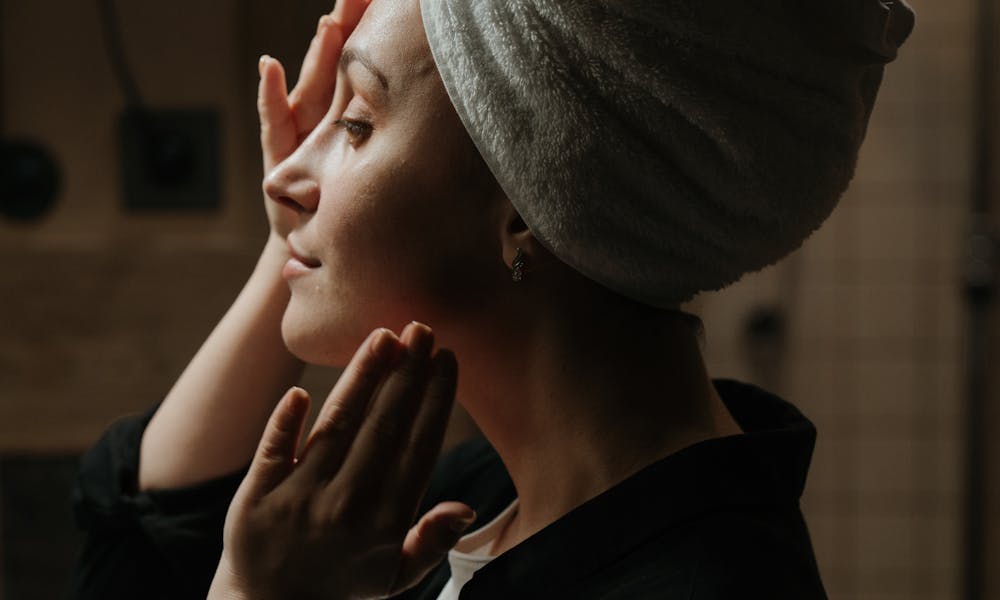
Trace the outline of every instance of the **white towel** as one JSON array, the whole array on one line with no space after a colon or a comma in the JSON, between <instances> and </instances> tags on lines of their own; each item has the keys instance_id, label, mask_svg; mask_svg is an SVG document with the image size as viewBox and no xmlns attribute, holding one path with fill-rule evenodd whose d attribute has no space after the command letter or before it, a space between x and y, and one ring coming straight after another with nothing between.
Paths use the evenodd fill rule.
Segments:
<instances>
[{"instance_id":1,"label":"white towel","mask_svg":"<svg viewBox=\"0 0 1000 600\"><path fill-rule=\"evenodd\" d=\"M537 239L557 257L590 278L626 296L658 307L675 308L703 290L718 290L794 251L828 217L851 179L884 68L913 28L913 12L903 1L868 0L421 0L422 17L433 57L455 109L492 172Z\"/></svg>"}]
</instances>

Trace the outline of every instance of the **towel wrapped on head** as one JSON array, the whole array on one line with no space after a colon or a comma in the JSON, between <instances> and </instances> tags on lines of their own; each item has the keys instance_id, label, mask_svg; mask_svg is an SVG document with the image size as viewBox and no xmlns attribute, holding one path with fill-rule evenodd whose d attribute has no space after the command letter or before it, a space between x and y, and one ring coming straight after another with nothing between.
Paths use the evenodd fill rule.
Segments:
<instances>
[{"instance_id":1,"label":"towel wrapped on head","mask_svg":"<svg viewBox=\"0 0 1000 600\"><path fill-rule=\"evenodd\" d=\"M434 60L457 113L496 179L535 237L558 258L596 282L631 298L657 307L676 308L700 291L720 289L794 251L829 215L850 182L883 72L913 28L913 12L899 0L420 0L424 25Z\"/></svg>"}]
</instances>

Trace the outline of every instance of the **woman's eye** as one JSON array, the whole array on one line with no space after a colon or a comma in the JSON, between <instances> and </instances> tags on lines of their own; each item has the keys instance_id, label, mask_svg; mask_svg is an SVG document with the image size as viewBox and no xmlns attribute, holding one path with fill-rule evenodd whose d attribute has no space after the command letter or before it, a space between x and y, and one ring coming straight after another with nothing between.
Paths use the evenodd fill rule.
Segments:
<instances>
[{"instance_id":1,"label":"woman's eye","mask_svg":"<svg viewBox=\"0 0 1000 600\"><path fill-rule=\"evenodd\" d=\"M371 124L363 121L342 118L334 122L335 125L344 127L350 136L355 141L361 141L369 135L373 128Z\"/></svg>"}]
</instances>

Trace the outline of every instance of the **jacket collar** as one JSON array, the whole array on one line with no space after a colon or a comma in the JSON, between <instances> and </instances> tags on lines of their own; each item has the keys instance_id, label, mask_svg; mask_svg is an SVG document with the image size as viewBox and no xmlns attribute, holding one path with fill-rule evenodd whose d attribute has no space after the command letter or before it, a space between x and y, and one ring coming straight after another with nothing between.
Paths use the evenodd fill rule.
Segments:
<instances>
[{"instance_id":1,"label":"jacket collar","mask_svg":"<svg viewBox=\"0 0 1000 600\"><path fill-rule=\"evenodd\" d=\"M817 433L813 425L795 406L753 385L726 379L713 380L723 401L745 433L699 442L665 457L581 505L483 567L463 589L462 597L489 598L516 598L516 590L548 588L565 589L585 574L597 572L664 531L707 513L737 507L775 507L798 510Z\"/></svg>"}]
</instances>

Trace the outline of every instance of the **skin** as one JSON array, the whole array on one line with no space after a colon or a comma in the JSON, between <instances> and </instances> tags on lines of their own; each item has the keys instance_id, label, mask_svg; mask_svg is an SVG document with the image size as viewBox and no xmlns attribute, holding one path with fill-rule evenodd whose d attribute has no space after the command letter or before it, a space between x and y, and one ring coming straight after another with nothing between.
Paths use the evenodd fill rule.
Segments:
<instances>
[{"instance_id":1,"label":"skin","mask_svg":"<svg viewBox=\"0 0 1000 600\"><path fill-rule=\"evenodd\" d=\"M262 60L261 109L265 165L273 163L264 184L273 231L317 266L288 281L291 295L280 327L290 351L305 362L349 367L326 401L301 457L294 456L309 396L296 388L288 392L272 415L247 476L230 509L222 561L210 597L296 597L288 587L305 580L311 593L329 589L330 597L378 597L412 586L458 540L458 527L469 523L470 509L457 503L443 503L409 529L453 400L460 402L500 454L518 490L519 510L494 547L495 554L507 550L586 501L661 458L698 441L742 432L717 395L703 361L695 332L673 312L646 307L611 292L566 267L539 244L485 168L452 107L433 63L416 0L376 0L369 6L347 0L320 29L307 60L326 67L314 71L330 74L344 46L367 56L386 75L388 90L358 61L332 80L318 76L286 97L279 63ZM520 247L528 262L524 282L511 282L511 262ZM373 346L378 339L394 348L395 360L379 360ZM390 523L373 531L356 531L360 507L369 512L359 522ZM400 335L374 329L415 320L431 325L412 324ZM264 545L277 549L268 557L257 551ZM370 124L344 126L344 120Z\"/></svg>"},{"instance_id":2,"label":"skin","mask_svg":"<svg viewBox=\"0 0 1000 600\"><path fill-rule=\"evenodd\" d=\"M446 96L422 32L416 2L378 2L365 16L346 47L368 55L388 77L391 91L383 93L374 76L356 61L338 79L330 110L295 151L267 176L264 186L266 194L289 214L291 244L322 265L309 275L288 282L292 293L282 325L282 334L290 350L308 363L344 365L371 328L416 320L443 328L468 314L476 321L502 299L495 293L498 283L510 278L496 233L503 219L498 189L478 194L486 166L470 176L468 166L476 152ZM337 125L341 118L365 125Z\"/></svg>"}]
</instances>

